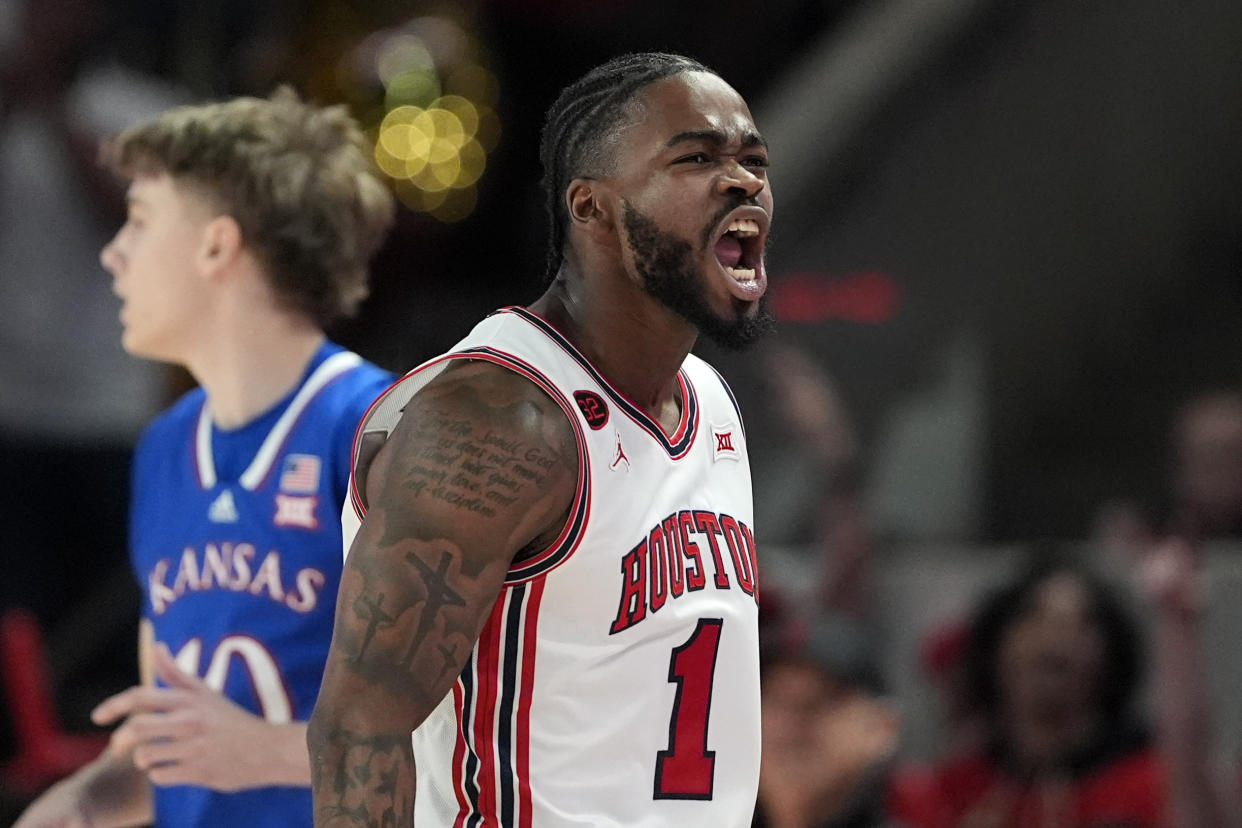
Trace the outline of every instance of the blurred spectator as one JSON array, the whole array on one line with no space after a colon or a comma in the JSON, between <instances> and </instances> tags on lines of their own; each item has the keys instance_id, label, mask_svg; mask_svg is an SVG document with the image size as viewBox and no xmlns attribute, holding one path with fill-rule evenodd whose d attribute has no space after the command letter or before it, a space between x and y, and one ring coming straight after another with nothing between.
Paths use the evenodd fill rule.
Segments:
<instances>
[{"instance_id":1,"label":"blurred spectator","mask_svg":"<svg viewBox=\"0 0 1242 828\"><path fill-rule=\"evenodd\" d=\"M873 642L860 626L840 619L820 618L814 622L804 643L793 643L776 651L765 663L763 678L763 758L755 826L765 828L890 828L925 823L931 808L930 789L917 773L895 770L901 718L895 706L884 694Z\"/></svg>"},{"instance_id":2,"label":"blurred spectator","mask_svg":"<svg viewBox=\"0 0 1242 828\"><path fill-rule=\"evenodd\" d=\"M1179 410L1173 432L1173 468L1171 473L1172 521L1199 537L1242 536L1242 391L1227 389L1205 393L1189 399Z\"/></svg>"},{"instance_id":3,"label":"blurred spectator","mask_svg":"<svg viewBox=\"0 0 1242 828\"><path fill-rule=\"evenodd\" d=\"M923 636L919 649L919 664L921 676L933 689L937 709L938 743L942 755L951 756L976 748L982 743L983 726L972 704L965 667L965 651L969 637L969 623L964 619L953 617L939 623Z\"/></svg>"},{"instance_id":4,"label":"blurred spectator","mask_svg":"<svg viewBox=\"0 0 1242 828\"><path fill-rule=\"evenodd\" d=\"M103 59L117 5L101 0L0 0L0 309L0 519L6 530L0 553L4 573L0 611L18 604L33 609L44 627L53 627L97 589L108 590L111 573L126 590L125 546L129 453L139 428L162 396L157 368L127 358L118 344L118 306L97 256L122 203L121 190L96 164L98 139L140 115L163 108L175 97L166 90ZM109 634L123 635L127 644L136 633L136 615L112 613L77 632L95 660L130 651L102 646ZM114 690L131 681L135 667L127 657L122 673L107 680Z\"/></svg>"},{"instance_id":5,"label":"blurred spectator","mask_svg":"<svg viewBox=\"0 0 1242 828\"><path fill-rule=\"evenodd\" d=\"M1186 539L1172 537L1147 545L1141 558L1140 581L1152 615L1155 719L1158 745L1169 774L1169 826L1176 828L1234 828L1242 824L1242 794L1233 773L1218 762L1208 695L1206 657L1201 626L1205 597L1197 551Z\"/></svg>"},{"instance_id":6,"label":"blurred spectator","mask_svg":"<svg viewBox=\"0 0 1242 828\"><path fill-rule=\"evenodd\" d=\"M936 772L943 809L941 825L951 828L1024 828L1051 825L1073 828L1103 825L1148 828L1166 825L1167 791L1161 762L1135 705L1142 669L1141 641L1116 592L1073 560L1046 551L1038 554L1018 577L989 596L974 615L966 655L967 687L984 728L985 742L978 748L943 760Z\"/></svg>"},{"instance_id":7,"label":"blurred spectator","mask_svg":"<svg viewBox=\"0 0 1242 828\"><path fill-rule=\"evenodd\" d=\"M1158 536L1171 531L1190 540L1242 536L1242 390L1225 387L1202 391L1183 402L1174 415L1169 434L1167 479L1159 500L1151 505L1119 500L1110 501L1097 512L1094 531L1102 546L1121 563L1128 565L1134 551L1145 548Z\"/></svg>"}]
</instances>

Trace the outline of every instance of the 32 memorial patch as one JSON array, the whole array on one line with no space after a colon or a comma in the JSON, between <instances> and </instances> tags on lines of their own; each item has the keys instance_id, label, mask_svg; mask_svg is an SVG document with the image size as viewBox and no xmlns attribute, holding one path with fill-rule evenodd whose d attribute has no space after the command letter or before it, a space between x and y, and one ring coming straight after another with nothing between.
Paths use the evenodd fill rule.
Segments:
<instances>
[{"instance_id":1,"label":"32 memorial patch","mask_svg":"<svg viewBox=\"0 0 1242 828\"><path fill-rule=\"evenodd\" d=\"M584 390L574 392L574 398L584 416L589 427L596 431L603 428L609 420L609 411L607 405L601 396L595 392Z\"/></svg>"}]
</instances>

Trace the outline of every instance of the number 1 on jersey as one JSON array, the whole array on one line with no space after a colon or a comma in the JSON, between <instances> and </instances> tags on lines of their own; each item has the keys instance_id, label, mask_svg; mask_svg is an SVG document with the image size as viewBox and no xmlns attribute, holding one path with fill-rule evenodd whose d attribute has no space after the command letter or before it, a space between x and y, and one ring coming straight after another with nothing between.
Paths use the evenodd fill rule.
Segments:
<instances>
[{"instance_id":1,"label":"number 1 on jersey","mask_svg":"<svg viewBox=\"0 0 1242 828\"><path fill-rule=\"evenodd\" d=\"M715 752L706 747L716 660L723 619L715 618L701 618L688 641L672 650L668 680L677 686L669 727L668 749L657 751L653 799L677 799L708 800L712 798Z\"/></svg>"}]
</instances>

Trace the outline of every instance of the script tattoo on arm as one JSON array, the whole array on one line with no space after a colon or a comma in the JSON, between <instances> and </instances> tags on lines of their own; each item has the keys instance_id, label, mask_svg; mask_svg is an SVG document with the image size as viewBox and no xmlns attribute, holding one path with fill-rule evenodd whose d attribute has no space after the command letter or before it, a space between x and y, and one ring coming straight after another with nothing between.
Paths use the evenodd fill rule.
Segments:
<instances>
[{"instance_id":1,"label":"script tattoo on arm","mask_svg":"<svg viewBox=\"0 0 1242 828\"><path fill-rule=\"evenodd\" d=\"M414 769L409 734L432 712L458 678L499 596L508 567L519 554L551 543L565 524L577 485L579 462L574 432L564 411L534 384L505 368L482 362L459 362L416 394L365 476L368 512L346 560L338 600L334 633L319 699L308 726L316 826L411 824L414 795Z\"/></svg>"}]
</instances>

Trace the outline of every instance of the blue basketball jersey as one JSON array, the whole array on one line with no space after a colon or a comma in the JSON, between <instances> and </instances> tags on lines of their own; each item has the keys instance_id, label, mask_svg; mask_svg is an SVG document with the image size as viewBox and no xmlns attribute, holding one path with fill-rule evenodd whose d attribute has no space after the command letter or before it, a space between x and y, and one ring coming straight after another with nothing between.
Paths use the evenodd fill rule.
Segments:
<instances>
[{"instance_id":1,"label":"blue basketball jersey","mask_svg":"<svg viewBox=\"0 0 1242 828\"><path fill-rule=\"evenodd\" d=\"M144 594L143 614L153 624L156 641L166 643L180 666L252 713L277 723L308 719L317 696L330 643L343 556L340 512L347 493L351 447L356 427L369 405L393 379L389 374L336 345L327 342L314 356L298 386L272 409L238 430L216 428L203 390L190 391L148 427L135 453L131 526L131 560ZM164 826L311 826L313 822L309 787L270 787L225 794L189 785L155 788L156 825Z\"/></svg>"}]
</instances>

